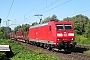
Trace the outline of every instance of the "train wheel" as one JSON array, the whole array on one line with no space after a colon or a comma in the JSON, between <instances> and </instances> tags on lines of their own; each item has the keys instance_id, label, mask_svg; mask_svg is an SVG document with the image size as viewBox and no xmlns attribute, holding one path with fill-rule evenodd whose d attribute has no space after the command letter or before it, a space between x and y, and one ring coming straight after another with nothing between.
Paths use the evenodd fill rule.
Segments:
<instances>
[{"instance_id":1,"label":"train wheel","mask_svg":"<svg viewBox=\"0 0 90 60\"><path fill-rule=\"evenodd\" d=\"M27 41L25 42L29 44L29 40L25 40Z\"/></svg>"},{"instance_id":2,"label":"train wheel","mask_svg":"<svg viewBox=\"0 0 90 60\"><path fill-rule=\"evenodd\" d=\"M52 48L52 51L55 52L54 48Z\"/></svg>"},{"instance_id":3,"label":"train wheel","mask_svg":"<svg viewBox=\"0 0 90 60\"><path fill-rule=\"evenodd\" d=\"M44 44L44 48L46 49L47 48L47 44Z\"/></svg>"},{"instance_id":4,"label":"train wheel","mask_svg":"<svg viewBox=\"0 0 90 60\"><path fill-rule=\"evenodd\" d=\"M52 48L51 45L47 45L47 48L49 51L53 49Z\"/></svg>"},{"instance_id":5,"label":"train wheel","mask_svg":"<svg viewBox=\"0 0 90 60\"><path fill-rule=\"evenodd\" d=\"M29 41L29 44L33 45L33 42L31 41Z\"/></svg>"},{"instance_id":6,"label":"train wheel","mask_svg":"<svg viewBox=\"0 0 90 60\"><path fill-rule=\"evenodd\" d=\"M40 43L40 47L44 48L44 43Z\"/></svg>"},{"instance_id":7,"label":"train wheel","mask_svg":"<svg viewBox=\"0 0 90 60\"><path fill-rule=\"evenodd\" d=\"M40 45L39 41L38 43L37 41L36 46L39 47Z\"/></svg>"}]
</instances>

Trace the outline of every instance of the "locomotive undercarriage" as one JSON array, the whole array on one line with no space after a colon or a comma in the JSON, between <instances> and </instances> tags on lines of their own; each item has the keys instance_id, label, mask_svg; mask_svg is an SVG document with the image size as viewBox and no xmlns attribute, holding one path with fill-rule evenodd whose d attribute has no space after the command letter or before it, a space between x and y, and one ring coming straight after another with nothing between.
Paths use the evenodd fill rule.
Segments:
<instances>
[{"instance_id":1,"label":"locomotive undercarriage","mask_svg":"<svg viewBox=\"0 0 90 60\"><path fill-rule=\"evenodd\" d=\"M72 43L66 42L58 42L56 46L57 49L62 50L62 49L66 51L71 51L74 47L75 49L76 42L70 42Z\"/></svg>"},{"instance_id":2,"label":"locomotive undercarriage","mask_svg":"<svg viewBox=\"0 0 90 60\"><path fill-rule=\"evenodd\" d=\"M66 42L58 42L57 45L58 48L74 48L76 44L76 42L70 42L72 43Z\"/></svg>"},{"instance_id":3,"label":"locomotive undercarriage","mask_svg":"<svg viewBox=\"0 0 90 60\"><path fill-rule=\"evenodd\" d=\"M66 42L58 42L57 45L55 45L43 43L32 41L28 41L28 43L30 43L32 45L37 45L35 46L40 47L50 50L54 50L52 51L56 50L61 51L62 50L67 51L71 51L74 47L75 49L76 42L70 42L72 43Z\"/></svg>"}]
</instances>

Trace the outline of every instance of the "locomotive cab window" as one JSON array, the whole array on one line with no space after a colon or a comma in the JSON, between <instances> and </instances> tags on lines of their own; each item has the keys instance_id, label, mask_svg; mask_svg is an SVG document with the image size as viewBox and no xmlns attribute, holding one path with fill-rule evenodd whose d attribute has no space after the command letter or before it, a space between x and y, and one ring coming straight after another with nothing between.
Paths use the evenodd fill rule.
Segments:
<instances>
[{"instance_id":1,"label":"locomotive cab window","mask_svg":"<svg viewBox=\"0 0 90 60\"><path fill-rule=\"evenodd\" d=\"M50 25L49 28L50 32L52 30Z\"/></svg>"},{"instance_id":2,"label":"locomotive cab window","mask_svg":"<svg viewBox=\"0 0 90 60\"><path fill-rule=\"evenodd\" d=\"M63 30L64 28L63 24L57 24L56 27L57 30Z\"/></svg>"},{"instance_id":3,"label":"locomotive cab window","mask_svg":"<svg viewBox=\"0 0 90 60\"><path fill-rule=\"evenodd\" d=\"M66 24L64 25L66 30L71 30L72 29L72 25L70 24Z\"/></svg>"}]
</instances>

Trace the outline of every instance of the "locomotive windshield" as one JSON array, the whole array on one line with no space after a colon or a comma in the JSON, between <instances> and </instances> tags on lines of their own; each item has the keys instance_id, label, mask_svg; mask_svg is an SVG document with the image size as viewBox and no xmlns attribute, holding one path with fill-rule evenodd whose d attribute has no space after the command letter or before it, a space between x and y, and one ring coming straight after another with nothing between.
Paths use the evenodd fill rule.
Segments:
<instances>
[{"instance_id":1,"label":"locomotive windshield","mask_svg":"<svg viewBox=\"0 0 90 60\"><path fill-rule=\"evenodd\" d=\"M63 24L65 25L61 24L57 24L56 27L57 30L71 30L72 29L72 25L70 24Z\"/></svg>"},{"instance_id":2,"label":"locomotive windshield","mask_svg":"<svg viewBox=\"0 0 90 60\"><path fill-rule=\"evenodd\" d=\"M59 30L63 30L64 28L64 26L62 25L56 25L56 29Z\"/></svg>"},{"instance_id":3,"label":"locomotive windshield","mask_svg":"<svg viewBox=\"0 0 90 60\"><path fill-rule=\"evenodd\" d=\"M72 29L72 25L70 24L66 24L64 25L66 30L71 30Z\"/></svg>"}]
</instances>

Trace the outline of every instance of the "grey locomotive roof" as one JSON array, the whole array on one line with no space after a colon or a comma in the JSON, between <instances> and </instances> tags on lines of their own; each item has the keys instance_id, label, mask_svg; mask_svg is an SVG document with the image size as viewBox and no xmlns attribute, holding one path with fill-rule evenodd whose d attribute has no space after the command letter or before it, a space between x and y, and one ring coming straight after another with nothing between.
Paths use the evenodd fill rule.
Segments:
<instances>
[{"instance_id":1,"label":"grey locomotive roof","mask_svg":"<svg viewBox=\"0 0 90 60\"><path fill-rule=\"evenodd\" d=\"M44 26L49 24L47 23L43 23L45 24L40 24L33 26L29 27L31 28L34 28Z\"/></svg>"}]
</instances>

